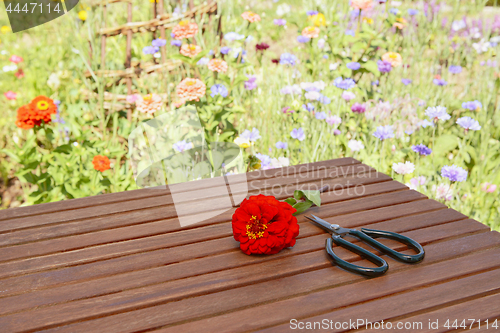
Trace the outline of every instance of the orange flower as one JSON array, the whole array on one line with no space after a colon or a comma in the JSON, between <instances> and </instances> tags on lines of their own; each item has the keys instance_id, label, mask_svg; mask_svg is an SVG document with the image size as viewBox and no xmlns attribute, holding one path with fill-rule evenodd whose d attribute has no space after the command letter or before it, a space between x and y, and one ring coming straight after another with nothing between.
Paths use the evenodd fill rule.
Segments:
<instances>
[{"instance_id":1,"label":"orange flower","mask_svg":"<svg viewBox=\"0 0 500 333\"><path fill-rule=\"evenodd\" d=\"M35 122L31 118L32 111L31 106L28 104L20 107L17 111L17 113L16 126L22 129L30 129L34 127L35 126Z\"/></svg>"},{"instance_id":2,"label":"orange flower","mask_svg":"<svg viewBox=\"0 0 500 333\"><path fill-rule=\"evenodd\" d=\"M182 21L176 26L172 29L172 33L174 34L174 38L179 40L185 38L191 38L195 36L198 31L198 25L195 23L190 22L186 20L187 21Z\"/></svg>"},{"instance_id":3,"label":"orange flower","mask_svg":"<svg viewBox=\"0 0 500 333\"><path fill-rule=\"evenodd\" d=\"M392 67L398 67L402 65L402 58L400 54L395 52L387 52L382 56L382 60L386 61L390 63Z\"/></svg>"},{"instance_id":4,"label":"orange flower","mask_svg":"<svg viewBox=\"0 0 500 333\"><path fill-rule=\"evenodd\" d=\"M180 82L176 89L177 94L181 100L186 101L199 101L199 98L205 95L206 90L206 86L201 80L197 79L190 78L186 78Z\"/></svg>"},{"instance_id":5,"label":"orange flower","mask_svg":"<svg viewBox=\"0 0 500 333\"><path fill-rule=\"evenodd\" d=\"M310 27L307 27L302 30L302 36L310 38L315 38L319 37L320 29L316 27L312 26L308 26Z\"/></svg>"},{"instance_id":6,"label":"orange flower","mask_svg":"<svg viewBox=\"0 0 500 333\"><path fill-rule=\"evenodd\" d=\"M226 72L228 68L228 67L227 63L223 60L219 59L211 59L208 64L208 68L212 71L221 72Z\"/></svg>"},{"instance_id":7,"label":"orange flower","mask_svg":"<svg viewBox=\"0 0 500 333\"><path fill-rule=\"evenodd\" d=\"M150 94L143 97L141 96L140 95L136 101L136 104L137 110L143 113L145 113L152 114L160 109L163 103L161 96L160 96L156 94Z\"/></svg>"},{"instance_id":8,"label":"orange flower","mask_svg":"<svg viewBox=\"0 0 500 333\"><path fill-rule=\"evenodd\" d=\"M251 23L257 22L261 20L260 16L257 14L250 11L248 11L243 13L242 12L241 17L244 19L250 22Z\"/></svg>"},{"instance_id":9,"label":"orange flower","mask_svg":"<svg viewBox=\"0 0 500 333\"><path fill-rule=\"evenodd\" d=\"M92 161L94 169L98 171L103 172L109 169L110 169L110 161L108 157L100 155L96 155L95 157L94 155L93 161Z\"/></svg>"},{"instance_id":10,"label":"orange flower","mask_svg":"<svg viewBox=\"0 0 500 333\"><path fill-rule=\"evenodd\" d=\"M395 20L398 21L394 23L393 26L394 27L399 28L397 29L402 29L407 25L407 21L403 18L399 18Z\"/></svg>"},{"instance_id":11,"label":"orange flower","mask_svg":"<svg viewBox=\"0 0 500 333\"><path fill-rule=\"evenodd\" d=\"M180 50L180 53L185 56L188 57L193 58L201 52L201 47L198 46L193 44L183 44Z\"/></svg>"},{"instance_id":12,"label":"orange flower","mask_svg":"<svg viewBox=\"0 0 500 333\"><path fill-rule=\"evenodd\" d=\"M355 9L364 10L369 9L372 5L372 0L351 0L351 7Z\"/></svg>"}]
</instances>

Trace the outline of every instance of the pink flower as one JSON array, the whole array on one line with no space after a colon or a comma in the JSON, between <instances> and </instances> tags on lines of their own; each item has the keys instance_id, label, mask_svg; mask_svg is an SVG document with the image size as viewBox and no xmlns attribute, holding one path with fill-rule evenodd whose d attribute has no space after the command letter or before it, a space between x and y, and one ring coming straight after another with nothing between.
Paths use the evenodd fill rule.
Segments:
<instances>
[{"instance_id":1,"label":"pink flower","mask_svg":"<svg viewBox=\"0 0 500 333\"><path fill-rule=\"evenodd\" d=\"M131 104L135 103L140 97L141 96L137 94L133 94L131 95L127 95L126 97L126 101Z\"/></svg>"},{"instance_id":2,"label":"pink flower","mask_svg":"<svg viewBox=\"0 0 500 333\"><path fill-rule=\"evenodd\" d=\"M258 14L248 11L241 14L241 17L251 23L253 23L261 20L260 16Z\"/></svg>"},{"instance_id":3,"label":"pink flower","mask_svg":"<svg viewBox=\"0 0 500 333\"><path fill-rule=\"evenodd\" d=\"M4 96L9 100L16 100L17 96L17 93L16 93L12 91L8 91L4 93Z\"/></svg>"},{"instance_id":4,"label":"pink flower","mask_svg":"<svg viewBox=\"0 0 500 333\"><path fill-rule=\"evenodd\" d=\"M355 8L353 9L365 10L371 7L373 1L371 0L351 0L351 7Z\"/></svg>"},{"instance_id":5,"label":"pink flower","mask_svg":"<svg viewBox=\"0 0 500 333\"><path fill-rule=\"evenodd\" d=\"M12 55L9 60L14 63L17 64L23 61L23 58L19 56L16 55Z\"/></svg>"},{"instance_id":6,"label":"pink flower","mask_svg":"<svg viewBox=\"0 0 500 333\"><path fill-rule=\"evenodd\" d=\"M486 182L482 184L481 185L481 190L488 193L492 193L496 191L497 187L497 185L489 183L490 182Z\"/></svg>"}]
</instances>

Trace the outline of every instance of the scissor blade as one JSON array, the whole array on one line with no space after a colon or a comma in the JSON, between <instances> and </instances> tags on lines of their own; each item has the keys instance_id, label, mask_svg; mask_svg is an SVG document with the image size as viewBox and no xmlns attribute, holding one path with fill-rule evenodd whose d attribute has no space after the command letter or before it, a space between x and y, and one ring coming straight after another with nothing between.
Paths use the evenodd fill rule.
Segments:
<instances>
[{"instance_id":1,"label":"scissor blade","mask_svg":"<svg viewBox=\"0 0 500 333\"><path fill-rule=\"evenodd\" d=\"M331 224L324 220L314 215L311 215L314 217L312 218L308 216L304 216L313 222L317 224L325 230L331 233L334 233L334 229Z\"/></svg>"}]
</instances>

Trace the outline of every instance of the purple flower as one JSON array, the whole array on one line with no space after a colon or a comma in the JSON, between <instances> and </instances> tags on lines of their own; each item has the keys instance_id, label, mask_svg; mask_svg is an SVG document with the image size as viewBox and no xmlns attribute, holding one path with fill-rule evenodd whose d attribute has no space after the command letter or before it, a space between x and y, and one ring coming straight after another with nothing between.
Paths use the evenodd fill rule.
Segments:
<instances>
[{"instance_id":1,"label":"purple flower","mask_svg":"<svg viewBox=\"0 0 500 333\"><path fill-rule=\"evenodd\" d=\"M355 71L356 70L360 69L361 67L360 63L356 62L350 62L346 64L346 67L350 69Z\"/></svg>"},{"instance_id":2,"label":"purple flower","mask_svg":"<svg viewBox=\"0 0 500 333\"><path fill-rule=\"evenodd\" d=\"M248 77L248 79L244 84L246 90L253 90L257 88L256 77L257 76L251 75L246 77Z\"/></svg>"},{"instance_id":3,"label":"purple flower","mask_svg":"<svg viewBox=\"0 0 500 333\"><path fill-rule=\"evenodd\" d=\"M356 96L354 93L353 93L349 91L344 91L341 96L345 101L349 101L357 97Z\"/></svg>"},{"instance_id":4,"label":"purple flower","mask_svg":"<svg viewBox=\"0 0 500 333\"><path fill-rule=\"evenodd\" d=\"M449 68L449 72L453 74L458 74L462 72L462 67L458 65L451 65Z\"/></svg>"},{"instance_id":5,"label":"purple flower","mask_svg":"<svg viewBox=\"0 0 500 333\"><path fill-rule=\"evenodd\" d=\"M162 47L166 45L167 41L163 39L159 38L152 41L152 46L157 47Z\"/></svg>"},{"instance_id":6,"label":"purple flower","mask_svg":"<svg viewBox=\"0 0 500 333\"><path fill-rule=\"evenodd\" d=\"M323 120L327 118L327 116L325 112L318 112L315 114L315 118L319 120Z\"/></svg>"},{"instance_id":7,"label":"purple flower","mask_svg":"<svg viewBox=\"0 0 500 333\"><path fill-rule=\"evenodd\" d=\"M415 9L410 8L409 10L408 8L408 14L411 16L417 15L419 11Z\"/></svg>"},{"instance_id":8,"label":"purple flower","mask_svg":"<svg viewBox=\"0 0 500 333\"><path fill-rule=\"evenodd\" d=\"M325 105L327 105L331 103L331 99L326 96L325 96L321 94L320 94L319 98L317 100L321 103Z\"/></svg>"},{"instance_id":9,"label":"purple flower","mask_svg":"<svg viewBox=\"0 0 500 333\"><path fill-rule=\"evenodd\" d=\"M261 138L259 131L255 127L251 130L253 131L245 130L240 136L241 138L246 139L252 142L254 142L259 139Z\"/></svg>"},{"instance_id":10,"label":"purple flower","mask_svg":"<svg viewBox=\"0 0 500 333\"><path fill-rule=\"evenodd\" d=\"M373 134L373 136L377 137L378 139L383 140L394 137L394 134L393 129L391 125L386 125L388 126L381 126L377 127L377 129Z\"/></svg>"},{"instance_id":11,"label":"purple flower","mask_svg":"<svg viewBox=\"0 0 500 333\"><path fill-rule=\"evenodd\" d=\"M280 18L278 19L274 19L274 21L273 21L275 25L280 26L285 26L287 22L285 19Z\"/></svg>"},{"instance_id":12,"label":"purple flower","mask_svg":"<svg viewBox=\"0 0 500 333\"><path fill-rule=\"evenodd\" d=\"M281 54L279 63L282 65L288 65L295 66L296 63L298 59L297 58L295 55L288 53L284 53L282 54Z\"/></svg>"},{"instance_id":13,"label":"purple flower","mask_svg":"<svg viewBox=\"0 0 500 333\"><path fill-rule=\"evenodd\" d=\"M278 141L276 144L276 148L279 149L287 149L288 145L288 144L284 142Z\"/></svg>"},{"instance_id":14,"label":"purple flower","mask_svg":"<svg viewBox=\"0 0 500 333\"><path fill-rule=\"evenodd\" d=\"M382 60L378 60L377 63L378 68L381 73L388 73L392 70L392 66L390 62Z\"/></svg>"},{"instance_id":15,"label":"purple flower","mask_svg":"<svg viewBox=\"0 0 500 333\"><path fill-rule=\"evenodd\" d=\"M202 57L197 63L197 65L201 66L206 65L208 64L209 60L208 58L204 57Z\"/></svg>"},{"instance_id":16,"label":"purple flower","mask_svg":"<svg viewBox=\"0 0 500 333\"><path fill-rule=\"evenodd\" d=\"M376 81L371 82L371 85L376 86L380 85L379 84L379 80L374 80Z\"/></svg>"},{"instance_id":17,"label":"purple flower","mask_svg":"<svg viewBox=\"0 0 500 333\"><path fill-rule=\"evenodd\" d=\"M450 181L455 182L461 182L466 180L467 178L468 172L464 169L455 165L451 165L453 166L443 166L441 170L441 175L444 177L448 178Z\"/></svg>"},{"instance_id":18,"label":"purple flower","mask_svg":"<svg viewBox=\"0 0 500 333\"><path fill-rule=\"evenodd\" d=\"M350 11L351 18L357 18L360 14L360 10L358 9L354 9Z\"/></svg>"},{"instance_id":19,"label":"purple flower","mask_svg":"<svg viewBox=\"0 0 500 333\"><path fill-rule=\"evenodd\" d=\"M338 129L335 129L333 133L335 135L340 135L341 133L342 132Z\"/></svg>"},{"instance_id":20,"label":"purple flower","mask_svg":"<svg viewBox=\"0 0 500 333\"><path fill-rule=\"evenodd\" d=\"M224 39L229 40L227 41L232 41L244 39L246 37L243 35L241 35L235 32L229 32L224 35Z\"/></svg>"},{"instance_id":21,"label":"purple flower","mask_svg":"<svg viewBox=\"0 0 500 333\"><path fill-rule=\"evenodd\" d=\"M481 108L482 108L482 103L477 100L473 101L471 101L462 103L462 108L467 109L473 111L475 111Z\"/></svg>"},{"instance_id":22,"label":"purple flower","mask_svg":"<svg viewBox=\"0 0 500 333\"><path fill-rule=\"evenodd\" d=\"M336 124L341 124L342 120L339 116L335 115L334 115L326 118L326 122L330 125L332 126Z\"/></svg>"},{"instance_id":23,"label":"purple flower","mask_svg":"<svg viewBox=\"0 0 500 333\"><path fill-rule=\"evenodd\" d=\"M394 15L398 15L399 11L399 10L395 8L391 8L389 11L389 13L393 14Z\"/></svg>"},{"instance_id":24,"label":"purple flower","mask_svg":"<svg viewBox=\"0 0 500 333\"><path fill-rule=\"evenodd\" d=\"M435 78L434 80L433 78L433 83L436 85L440 86L444 86L448 84L447 83L445 80L441 79L439 79Z\"/></svg>"},{"instance_id":25,"label":"purple flower","mask_svg":"<svg viewBox=\"0 0 500 333\"><path fill-rule=\"evenodd\" d=\"M303 130L301 126L300 128L296 129L294 128L291 133L291 137L300 141L303 141L305 139L305 135Z\"/></svg>"},{"instance_id":26,"label":"purple flower","mask_svg":"<svg viewBox=\"0 0 500 333\"><path fill-rule=\"evenodd\" d=\"M425 112L425 115L429 117L431 120L438 121L436 120L441 120L445 121L450 119L451 117L447 112L447 111L446 107L441 106L438 106L434 107L428 107Z\"/></svg>"},{"instance_id":27,"label":"purple flower","mask_svg":"<svg viewBox=\"0 0 500 333\"><path fill-rule=\"evenodd\" d=\"M154 54L158 52L159 50L159 48L154 46L147 46L143 48L143 53L146 54Z\"/></svg>"},{"instance_id":28,"label":"purple flower","mask_svg":"<svg viewBox=\"0 0 500 333\"><path fill-rule=\"evenodd\" d=\"M221 97L226 98L228 95L228 91L226 87L222 84L215 84L210 88L211 92L211 95L210 95L212 98L218 95L223 96Z\"/></svg>"},{"instance_id":29,"label":"purple flower","mask_svg":"<svg viewBox=\"0 0 500 333\"><path fill-rule=\"evenodd\" d=\"M353 30L346 30L345 33L345 35L349 35L354 37L355 35L355 31Z\"/></svg>"},{"instance_id":30,"label":"purple flower","mask_svg":"<svg viewBox=\"0 0 500 333\"><path fill-rule=\"evenodd\" d=\"M455 122L459 125L465 129L466 131L471 130L479 130L482 128L481 127L478 122L478 121L470 117L461 117Z\"/></svg>"},{"instance_id":31,"label":"purple flower","mask_svg":"<svg viewBox=\"0 0 500 333\"><path fill-rule=\"evenodd\" d=\"M318 14L320 12L313 10L309 10L311 11L307 11L307 15L309 16L313 16Z\"/></svg>"},{"instance_id":32,"label":"purple flower","mask_svg":"<svg viewBox=\"0 0 500 333\"><path fill-rule=\"evenodd\" d=\"M284 87L280 90L281 94L287 95L290 94L301 94L302 90L299 85L296 84L291 86L286 86Z\"/></svg>"},{"instance_id":33,"label":"purple flower","mask_svg":"<svg viewBox=\"0 0 500 333\"><path fill-rule=\"evenodd\" d=\"M354 103L351 108L351 111L355 113L365 113L366 110L366 106L363 104L358 103Z\"/></svg>"},{"instance_id":34,"label":"purple flower","mask_svg":"<svg viewBox=\"0 0 500 333\"><path fill-rule=\"evenodd\" d=\"M193 144L192 143L188 143L184 140L178 142L174 144L173 145L173 149L176 151L181 153L186 150L193 148Z\"/></svg>"},{"instance_id":35,"label":"purple flower","mask_svg":"<svg viewBox=\"0 0 500 333\"><path fill-rule=\"evenodd\" d=\"M400 81L403 83L403 84L407 86L408 85L412 83L412 80L404 78Z\"/></svg>"},{"instance_id":36,"label":"purple flower","mask_svg":"<svg viewBox=\"0 0 500 333\"><path fill-rule=\"evenodd\" d=\"M315 110L315 108L313 104L311 103L307 103L307 105L305 104L302 105L302 108L309 112L311 112Z\"/></svg>"},{"instance_id":37,"label":"purple flower","mask_svg":"<svg viewBox=\"0 0 500 333\"><path fill-rule=\"evenodd\" d=\"M182 41L180 40L171 40L171 45L177 47L181 47L182 45Z\"/></svg>"},{"instance_id":38,"label":"purple flower","mask_svg":"<svg viewBox=\"0 0 500 333\"><path fill-rule=\"evenodd\" d=\"M413 151L425 156L430 155L432 152L432 150L426 146L422 144L418 144L420 145L413 145L412 148Z\"/></svg>"},{"instance_id":39,"label":"purple flower","mask_svg":"<svg viewBox=\"0 0 500 333\"><path fill-rule=\"evenodd\" d=\"M231 51L231 48L226 46L225 46L220 49L220 53L226 55Z\"/></svg>"},{"instance_id":40,"label":"purple flower","mask_svg":"<svg viewBox=\"0 0 500 333\"><path fill-rule=\"evenodd\" d=\"M344 79L341 77L339 77L334 80L334 85L338 88L346 90L353 88L356 84L354 80L352 78L348 78Z\"/></svg>"},{"instance_id":41,"label":"purple flower","mask_svg":"<svg viewBox=\"0 0 500 333\"><path fill-rule=\"evenodd\" d=\"M297 41L300 43L306 43L310 41L310 38L305 36L300 35L297 37Z\"/></svg>"}]
</instances>

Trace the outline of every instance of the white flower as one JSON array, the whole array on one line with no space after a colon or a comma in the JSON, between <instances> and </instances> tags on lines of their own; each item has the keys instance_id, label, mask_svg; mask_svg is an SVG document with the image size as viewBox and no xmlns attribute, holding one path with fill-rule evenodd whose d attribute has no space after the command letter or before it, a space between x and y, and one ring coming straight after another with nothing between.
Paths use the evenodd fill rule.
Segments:
<instances>
[{"instance_id":1,"label":"white flower","mask_svg":"<svg viewBox=\"0 0 500 333\"><path fill-rule=\"evenodd\" d=\"M410 182L405 184L407 186L411 189L414 190L418 190L418 187L425 184L427 180L426 177L422 176L421 176L414 178L410 179Z\"/></svg>"},{"instance_id":2,"label":"white flower","mask_svg":"<svg viewBox=\"0 0 500 333\"><path fill-rule=\"evenodd\" d=\"M310 91L305 93L305 98L311 100L318 100L321 96L321 94L319 92L315 91Z\"/></svg>"},{"instance_id":3,"label":"white flower","mask_svg":"<svg viewBox=\"0 0 500 333\"><path fill-rule=\"evenodd\" d=\"M451 26L453 31L458 31L466 27L466 24L464 20L460 20L456 21L453 21Z\"/></svg>"},{"instance_id":4,"label":"white flower","mask_svg":"<svg viewBox=\"0 0 500 333\"><path fill-rule=\"evenodd\" d=\"M401 6L402 2L401 1L397 1L393 0L391 3L391 4L393 7L397 7Z\"/></svg>"},{"instance_id":5,"label":"white flower","mask_svg":"<svg viewBox=\"0 0 500 333\"><path fill-rule=\"evenodd\" d=\"M240 137L237 137L234 141L234 143L241 147L239 148L247 148L254 144L248 139Z\"/></svg>"},{"instance_id":6,"label":"white flower","mask_svg":"<svg viewBox=\"0 0 500 333\"><path fill-rule=\"evenodd\" d=\"M16 71L18 69L17 65L13 64L11 65L7 65L3 67L3 71L5 72Z\"/></svg>"},{"instance_id":7,"label":"white flower","mask_svg":"<svg viewBox=\"0 0 500 333\"><path fill-rule=\"evenodd\" d=\"M276 168L289 166L290 164L290 162L288 158L284 157L279 157L278 159L274 158L271 159L271 164L272 168Z\"/></svg>"},{"instance_id":8,"label":"white flower","mask_svg":"<svg viewBox=\"0 0 500 333\"><path fill-rule=\"evenodd\" d=\"M2 55L7 55L8 53L6 50L2 50L0 53Z\"/></svg>"},{"instance_id":9,"label":"white flower","mask_svg":"<svg viewBox=\"0 0 500 333\"><path fill-rule=\"evenodd\" d=\"M494 36L496 37L492 37L490 40L490 42L495 43L500 43L500 36Z\"/></svg>"},{"instance_id":10,"label":"white flower","mask_svg":"<svg viewBox=\"0 0 500 333\"><path fill-rule=\"evenodd\" d=\"M58 74L54 73L53 73L49 76L48 82L47 80L47 85L54 90L57 90L59 87L61 83Z\"/></svg>"},{"instance_id":11,"label":"white flower","mask_svg":"<svg viewBox=\"0 0 500 333\"><path fill-rule=\"evenodd\" d=\"M353 139L348 142L348 147L353 151L359 151L365 148L364 144L360 141Z\"/></svg>"},{"instance_id":12,"label":"white flower","mask_svg":"<svg viewBox=\"0 0 500 333\"><path fill-rule=\"evenodd\" d=\"M287 4L282 4L278 6L276 12L277 16L283 16L287 14L291 11L291 6Z\"/></svg>"},{"instance_id":13,"label":"white flower","mask_svg":"<svg viewBox=\"0 0 500 333\"><path fill-rule=\"evenodd\" d=\"M326 43L325 39L322 38L318 40L317 44L319 49L323 49L325 47L325 43Z\"/></svg>"},{"instance_id":14,"label":"white flower","mask_svg":"<svg viewBox=\"0 0 500 333\"><path fill-rule=\"evenodd\" d=\"M415 168L414 164L408 161L404 162L406 163L394 163L392 167L392 169L398 174L406 175L404 174L410 174L414 172Z\"/></svg>"},{"instance_id":15,"label":"white flower","mask_svg":"<svg viewBox=\"0 0 500 333\"><path fill-rule=\"evenodd\" d=\"M339 67L339 63L331 63L329 66L330 71L334 71Z\"/></svg>"},{"instance_id":16,"label":"white flower","mask_svg":"<svg viewBox=\"0 0 500 333\"><path fill-rule=\"evenodd\" d=\"M450 185L446 184L439 184L438 186L434 185L433 184L432 191L435 192L435 196L436 194L436 199L440 200L441 199L446 199L444 200L449 201L451 200L453 196L453 192L451 189Z\"/></svg>"}]
</instances>

